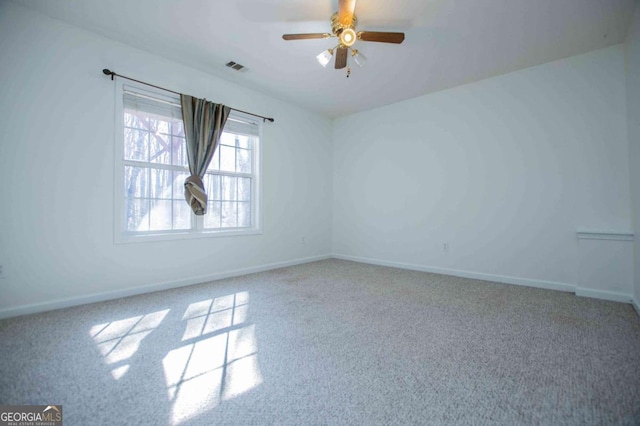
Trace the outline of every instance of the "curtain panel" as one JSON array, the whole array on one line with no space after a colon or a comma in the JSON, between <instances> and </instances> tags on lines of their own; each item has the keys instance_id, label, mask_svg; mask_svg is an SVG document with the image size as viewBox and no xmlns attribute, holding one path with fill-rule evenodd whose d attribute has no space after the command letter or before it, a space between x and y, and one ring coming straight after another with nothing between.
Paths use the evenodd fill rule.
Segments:
<instances>
[{"instance_id":1,"label":"curtain panel","mask_svg":"<svg viewBox=\"0 0 640 426\"><path fill-rule=\"evenodd\" d=\"M185 199L196 215L206 215L207 201L207 196L202 179L218 146L221 135L230 112L230 108L221 104L216 104L209 101L182 94L181 98L182 114L184 125L188 163L191 175L184 181Z\"/></svg>"}]
</instances>

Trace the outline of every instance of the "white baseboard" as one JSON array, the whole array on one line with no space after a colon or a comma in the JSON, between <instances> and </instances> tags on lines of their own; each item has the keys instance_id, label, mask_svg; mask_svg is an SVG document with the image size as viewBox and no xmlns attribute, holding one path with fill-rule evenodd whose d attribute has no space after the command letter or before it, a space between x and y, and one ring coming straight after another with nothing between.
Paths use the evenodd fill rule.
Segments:
<instances>
[{"instance_id":1,"label":"white baseboard","mask_svg":"<svg viewBox=\"0 0 640 426\"><path fill-rule=\"evenodd\" d=\"M434 267L382 260L338 254L333 254L334 258L376 265L394 267L404 269L448 275L502 283L569 292L575 292L576 286L571 284L551 281L539 280L515 277L482 273L462 270Z\"/></svg>"},{"instance_id":2,"label":"white baseboard","mask_svg":"<svg viewBox=\"0 0 640 426\"><path fill-rule=\"evenodd\" d=\"M187 286L264 271L329 259L333 256L325 255L294 259L287 261L265 264L247 268L233 270L204 276L194 277L182 280L166 282L106 292L95 293L90 295L58 299L41 303L25 305L4 309L0 309L0 319L14 317L76 306L90 303L94 303L142 294Z\"/></svg>"},{"instance_id":3,"label":"white baseboard","mask_svg":"<svg viewBox=\"0 0 640 426\"><path fill-rule=\"evenodd\" d=\"M481 273L470 271L442 268L411 264L338 254L333 254L334 258L376 265L393 267L404 269L435 273L496 282L569 292L574 293L579 296L632 304L640 316L640 306L631 294L581 288L572 284L542 280L538 280L515 277Z\"/></svg>"},{"instance_id":4,"label":"white baseboard","mask_svg":"<svg viewBox=\"0 0 640 426\"><path fill-rule=\"evenodd\" d=\"M600 290L588 289L577 287L575 292L576 296L586 297L606 300L618 302L629 303L633 303L633 298L631 295L622 293L607 291Z\"/></svg>"},{"instance_id":5,"label":"white baseboard","mask_svg":"<svg viewBox=\"0 0 640 426\"><path fill-rule=\"evenodd\" d=\"M576 293L577 296L588 297L619 302L631 303L640 317L640 303L630 295L620 293L578 288L572 284L550 281L523 278L428 266L338 254L328 255L323 255L296 259L223 272L176 281L166 282L131 288L55 300L36 304L24 305L0 310L0 319L25 315L99 302L192 285L259 272L334 258L362 263L454 276L517 285Z\"/></svg>"}]
</instances>

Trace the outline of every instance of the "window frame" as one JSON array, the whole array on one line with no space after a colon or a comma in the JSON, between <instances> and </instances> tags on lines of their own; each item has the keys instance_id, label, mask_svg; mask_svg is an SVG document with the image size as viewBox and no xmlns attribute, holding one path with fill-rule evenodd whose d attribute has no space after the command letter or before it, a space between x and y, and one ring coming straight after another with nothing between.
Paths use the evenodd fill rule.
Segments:
<instances>
[{"instance_id":1,"label":"window frame","mask_svg":"<svg viewBox=\"0 0 640 426\"><path fill-rule=\"evenodd\" d=\"M257 140L253 143L251 199L251 227L218 229L204 228L204 217L190 213L191 226L189 229L144 231L134 232L126 231L126 219L125 215L126 197L124 190L124 168L129 165L124 156L125 139L124 134L124 96L125 88L129 88L148 96L166 102L176 102L176 98L166 94L158 89L152 89L140 83L118 81L115 85L115 122L114 167L114 241L117 244L202 238L211 238L254 235L262 234L262 181L261 176L262 154L262 123L249 115L232 110L230 116L257 123L258 129ZM172 169L180 166L158 164L158 169ZM219 176L229 175L234 173L220 171Z\"/></svg>"}]
</instances>

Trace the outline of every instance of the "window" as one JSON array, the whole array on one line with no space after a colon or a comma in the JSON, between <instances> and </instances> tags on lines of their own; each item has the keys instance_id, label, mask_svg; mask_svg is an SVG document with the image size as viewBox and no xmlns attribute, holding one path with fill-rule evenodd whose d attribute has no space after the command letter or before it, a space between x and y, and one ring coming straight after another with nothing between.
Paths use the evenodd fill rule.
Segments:
<instances>
[{"instance_id":1,"label":"window","mask_svg":"<svg viewBox=\"0 0 640 426\"><path fill-rule=\"evenodd\" d=\"M147 90L136 85L122 84L119 88L122 107L117 116L122 120L117 130L122 137L117 144L116 160L117 166L116 181L117 218L117 235L123 240L140 240L254 233L259 231L258 208L259 133L261 127L246 115L232 111L227 121L219 144L203 179L208 198L207 213L203 216L194 215L184 198L184 181L189 175L185 138L179 97Z\"/></svg>"}]
</instances>

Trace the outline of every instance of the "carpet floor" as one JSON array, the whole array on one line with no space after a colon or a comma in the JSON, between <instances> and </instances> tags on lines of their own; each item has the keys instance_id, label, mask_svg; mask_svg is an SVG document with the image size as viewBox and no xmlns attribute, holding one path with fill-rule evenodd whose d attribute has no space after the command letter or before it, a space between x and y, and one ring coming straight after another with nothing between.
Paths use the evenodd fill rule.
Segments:
<instances>
[{"instance_id":1,"label":"carpet floor","mask_svg":"<svg viewBox=\"0 0 640 426\"><path fill-rule=\"evenodd\" d=\"M64 425L187 425L410 424L539 425L640 424L640 320L630 305L578 297L572 294L335 260L327 260L204 284L0 321L0 404L63 404Z\"/></svg>"}]
</instances>

